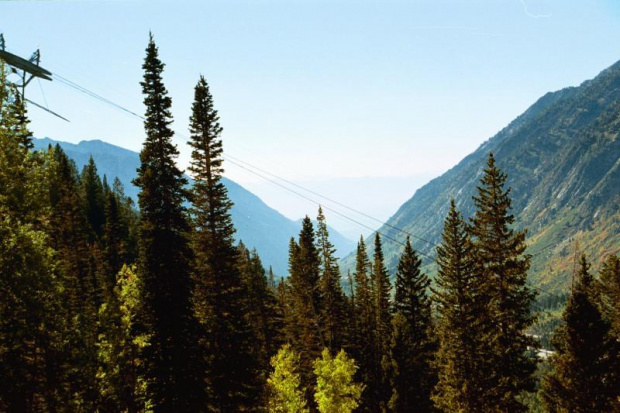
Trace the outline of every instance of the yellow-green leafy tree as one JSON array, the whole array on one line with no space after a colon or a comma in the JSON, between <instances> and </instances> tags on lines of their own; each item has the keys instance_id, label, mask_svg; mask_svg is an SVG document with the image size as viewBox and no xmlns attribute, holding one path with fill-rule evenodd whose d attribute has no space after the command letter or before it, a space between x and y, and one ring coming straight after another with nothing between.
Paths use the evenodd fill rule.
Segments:
<instances>
[{"instance_id":1,"label":"yellow-green leafy tree","mask_svg":"<svg viewBox=\"0 0 620 413\"><path fill-rule=\"evenodd\" d=\"M144 380L139 373L140 361L139 355L142 349L149 345L149 335L136 333L136 317L142 304L139 293L140 282L134 268L124 265L119 273L113 293L101 307L99 311L100 321L103 331L99 336L99 349L98 353L99 365L97 376L101 397L100 408L104 411L125 411L129 412L150 411L150 403L145 397L146 390Z\"/></svg>"},{"instance_id":2,"label":"yellow-green leafy tree","mask_svg":"<svg viewBox=\"0 0 620 413\"><path fill-rule=\"evenodd\" d=\"M317 359L314 364L314 371L317 377L317 381L316 392L314 396L319 412L324 413L347 413L351 412L358 407L360 398L364 388L363 384L357 383L353 381L353 377L358 367L353 359L348 357L342 349L334 358L330 353L328 349L324 349L321 358Z\"/></svg>"},{"instance_id":3,"label":"yellow-green leafy tree","mask_svg":"<svg viewBox=\"0 0 620 413\"><path fill-rule=\"evenodd\" d=\"M269 396L268 411L272 413L304 413L309 412L303 390L301 388L301 380L299 371L300 359L299 353L292 349L290 345L286 343L271 360L271 364L274 369L268 379Z\"/></svg>"}]
</instances>

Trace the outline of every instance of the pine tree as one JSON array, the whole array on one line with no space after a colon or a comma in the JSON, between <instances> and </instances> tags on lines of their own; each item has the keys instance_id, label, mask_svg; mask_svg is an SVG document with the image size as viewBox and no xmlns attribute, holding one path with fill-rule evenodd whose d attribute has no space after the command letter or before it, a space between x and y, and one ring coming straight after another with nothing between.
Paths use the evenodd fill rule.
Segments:
<instances>
[{"instance_id":1,"label":"pine tree","mask_svg":"<svg viewBox=\"0 0 620 413\"><path fill-rule=\"evenodd\" d=\"M268 277L268 282L269 286L275 295L277 288L277 283L276 285L275 275L273 271L272 266L269 266Z\"/></svg>"},{"instance_id":2,"label":"pine tree","mask_svg":"<svg viewBox=\"0 0 620 413\"><path fill-rule=\"evenodd\" d=\"M334 353L345 346L346 342L347 324L346 302L342 290L340 278L340 272L335 255L336 251L333 245L330 241L325 217L321 208L319 207L317 222L317 248L319 252L320 262L320 274L319 287L321 296L322 310L320 317L324 338L325 345Z\"/></svg>"},{"instance_id":3,"label":"pine tree","mask_svg":"<svg viewBox=\"0 0 620 413\"><path fill-rule=\"evenodd\" d=\"M269 362L283 343L283 317L273 289L269 285L263 265L256 251L250 252L241 241L237 247L239 257L238 264L247 295L245 298L246 302L246 319L253 331L253 351L254 357L259 363L259 370L263 372L269 371Z\"/></svg>"},{"instance_id":4,"label":"pine tree","mask_svg":"<svg viewBox=\"0 0 620 413\"><path fill-rule=\"evenodd\" d=\"M430 285L430 278L420 270L421 262L411 245L409 237L407 237L405 249L399 261L398 270L396 274L394 308L396 312L393 321L391 346L390 350L392 395L390 401L390 408L395 412L408 412L414 407L416 411L425 412L432 411L431 393L436 383L436 374L432 366L436 345L432 332L433 328L431 316L431 301L427 293Z\"/></svg>"},{"instance_id":5,"label":"pine tree","mask_svg":"<svg viewBox=\"0 0 620 413\"><path fill-rule=\"evenodd\" d=\"M433 397L436 406L442 411L471 413L493 410L493 406L483 395L489 384L485 368L488 337L488 328L484 319L486 312L484 281L477 272L470 239L466 226L452 199L449 213L444 222L441 245L437 247L437 256L438 272L432 298L436 306L437 315L436 328L439 344L435 364L438 374L438 380Z\"/></svg>"},{"instance_id":6,"label":"pine tree","mask_svg":"<svg viewBox=\"0 0 620 413\"><path fill-rule=\"evenodd\" d=\"M309 404L313 404L312 393L313 386L312 371L312 363L320 354L321 350L324 346L322 331L319 318L322 311L319 283L320 262L319 253L316 248L316 242L314 229L310 219L306 216L303 221L298 243L291 239L289 254L290 285L288 302L287 327L287 336L294 350L301 354L301 364L300 371L302 379L302 384L307 390L307 399Z\"/></svg>"},{"instance_id":7,"label":"pine tree","mask_svg":"<svg viewBox=\"0 0 620 413\"><path fill-rule=\"evenodd\" d=\"M193 314L191 299L192 283L190 275L190 264L192 257L187 235L189 230L188 218L183 204L186 198L184 187L188 182L174 163L179 151L171 142L173 133L170 127L172 117L170 112L171 100L162 81L163 64L158 57L158 51L151 34L144 63L144 79L141 85L145 98L146 112L144 125L147 137L140 155L141 164L134 184L140 188L139 203L140 210L138 275L142 282L142 305L140 320L146 334L151 336L150 345L144 348L143 357L148 396L152 401L154 411L200 411L205 409L204 386L196 345L198 326Z\"/></svg>"},{"instance_id":8,"label":"pine tree","mask_svg":"<svg viewBox=\"0 0 620 413\"><path fill-rule=\"evenodd\" d=\"M51 168L50 197L52 214L50 218L50 244L58 253L57 271L64 293L62 297L63 316L69 323L66 352L67 370L65 379L69 386L73 407L82 406L93 410L97 399L96 375L97 361L96 351L97 331L97 313L98 309L96 259L93 255L94 251L88 241L90 234L83 208L83 202L79 195L78 176L75 166L58 145L53 150L54 161Z\"/></svg>"},{"instance_id":9,"label":"pine tree","mask_svg":"<svg viewBox=\"0 0 620 413\"><path fill-rule=\"evenodd\" d=\"M362 384L354 382L353 378L357 369L355 361L347 356L343 349L333 358L330 352L327 348L323 350L321 357L314 362L314 369L317 379L317 389L314 397L317 403L319 413L349 413L353 411L358 407L360 398L364 387Z\"/></svg>"},{"instance_id":10,"label":"pine tree","mask_svg":"<svg viewBox=\"0 0 620 413\"><path fill-rule=\"evenodd\" d=\"M607 321L611 324L612 332L618 341L620 339L620 258L616 255L609 255L605 261L600 271L599 286L600 307L602 313Z\"/></svg>"},{"instance_id":11,"label":"pine tree","mask_svg":"<svg viewBox=\"0 0 620 413\"><path fill-rule=\"evenodd\" d=\"M3 183L2 204L6 206L13 216L17 218L39 224L45 221L44 207L49 207L47 193L48 188L41 184L48 179L42 166L45 161L37 154L24 148L20 133L21 129L20 122L28 123L27 118L20 120L19 97L14 88L9 85L6 79L7 73L5 64L0 61L0 131L3 135L4 145L2 149L2 160L5 165L4 172L7 178Z\"/></svg>"},{"instance_id":12,"label":"pine tree","mask_svg":"<svg viewBox=\"0 0 620 413\"><path fill-rule=\"evenodd\" d=\"M364 239L360 237L356 253L356 268L353 276L355 287L353 303L352 354L359 366L357 373L357 380L365 384L367 389L362 395L360 410L374 412L378 411L379 402L376 392L379 384L378 369L380 362L377 358L376 344L375 340L377 336L375 330L376 321L374 300L369 273L371 268L367 254Z\"/></svg>"},{"instance_id":13,"label":"pine tree","mask_svg":"<svg viewBox=\"0 0 620 413\"><path fill-rule=\"evenodd\" d=\"M33 134L29 129L28 125L30 121L27 114L27 109L24 101L19 93L14 93L13 102L11 106L11 111L14 118L13 131L14 136L16 137L20 145L20 147L27 151L32 150L34 146L32 140Z\"/></svg>"},{"instance_id":14,"label":"pine tree","mask_svg":"<svg viewBox=\"0 0 620 413\"><path fill-rule=\"evenodd\" d=\"M246 318L247 308L247 291L244 287L238 265L238 256L233 237L234 231L230 211L232 204L228 197L226 188L221 181L222 172L222 144L220 136L222 130L206 80L202 76L196 86L190 121L192 157L190 168L195 181L192 189L193 245L196 257L195 270L196 289L194 299L199 320L204 324L208 342L208 348L213 356L210 363L209 382L213 396L213 405L220 411L238 411L249 408L257 402L260 391L258 365L253 349L255 338Z\"/></svg>"},{"instance_id":15,"label":"pine tree","mask_svg":"<svg viewBox=\"0 0 620 413\"><path fill-rule=\"evenodd\" d=\"M375 365L377 381L374 389L381 411L386 411L391 394L389 379L389 365L390 361L389 350L391 331L391 318L392 310L390 300L390 295L391 287L389 278L389 274L385 266L380 235L375 233L372 281L371 283L374 302L374 313L375 317L374 330L375 337L374 341L376 348Z\"/></svg>"},{"instance_id":16,"label":"pine tree","mask_svg":"<svg viewBox=\"0 0 620 413\"><path fill-rule=\"evenodd\" d=\"M563 314L564 325L557 330L552 341L556 353L550 358L551 370L544 378L542 385L542 396L548 412L573 412L577 413L618 411L620 407L620 372L619 357L620 343L610 335L610 325L602 316L595 304L595 294L594 280L589 271L589 265L584 254L580 261L580 268L567 305Z\"/></svg>"},{"instance_id":17,"label":"pine tree","mask_svg":"<svg viewBox=\"0 0 620 413\"><path fill-rule=\"evenodd\" d=\"M139 214L131 197L125 195L124 188L118 177L115 177L112 187L112 192L117 200L119 208L119 215L122 226L122 236L124 240L122 250L124 263L132 263L136 262L138 253L138 234L139 230L138 226L139 218Z\"/></svg>"},{"instance_id":18,"label":"pine tree","mask_svg":"<svg viewBox=\"0 0 620 413\"><path fill-rule=\"evenodd\" d=\"M495 384L489 391L489 396L500 411L518 412L526 409L517 398L524 391L533 391L535 382L532 376L536 367L536 361L528 357L527 349L535 345L534 340L526 334L526 329L533 324L533 316L530 310L535 294L526 284L528 271L530 264L530 256L525 253L525 231L517 232L511 227L514 223L514 216L510 214L511 204L510 189L504 190L506 175L499 170L495 164L495 159L491 152L478 191L478 196L474 197L476 211L472 221L471 231L477 263L480 265L481 274L485 280L489 302L489 324L495 326L491 340L494 348L488 361L490 369L488 373Z\"/></svg>"},{"instance_id":19,"label":"pine tree","mask_svg":"<svg viewBox=\"0 0 620 413\"><path fill-rule=\"evenodd\" d=\"M102 235L105 218L105 201L102 183L97 171L97 168L91 155L88 163L84 167L80 179L83 207L92 235L90 242L98 241Z\"/></svg>"},{"instance_id":20,"label":"pine tree","mask_svg":"<svg viewBox=\"0 0 620 413\"><path fill-rule=\"evenodd\" d=\"M100 283L103 297L108 297L113 293L113 289L116 283L116 276L122 267L123 263L127 262L126 245L129 232L121 215L121 200L117 196L105 182L103 186L103 194L105 202L104 207L104 224L102 230L102 240L103 248L102 253L103 267Z\"/></svg>"},{"instance_id":21,"label":"pine tree","mask_svg":"<svg viewBox=\"0 0 620 413\"><path fill-rule=\"evenodd\" d=\"M282 315L284 322L282 333L285 340L289 341L292 334L290 331L289 324L292 323L292 318L290 314L290 308L289 295L290 287L285 280L284 277L281 277L278 283L276 294L277 303L278 305L279 311Z\"/></svg>"},{"instance_id":22,"label":"pine tree","mask_svg":"<svg viewBox=\"0 0 620 413\"><path fill-rule=\"evenodd\" d=\"M268 411L271 413L305 413L309 412L304 392L302 388L299 370L300 360L300 355L292 349L290 345L285 344L271 360L271 365L273 369L267 381L269 392Z\"/></svg>"}]
</instances>

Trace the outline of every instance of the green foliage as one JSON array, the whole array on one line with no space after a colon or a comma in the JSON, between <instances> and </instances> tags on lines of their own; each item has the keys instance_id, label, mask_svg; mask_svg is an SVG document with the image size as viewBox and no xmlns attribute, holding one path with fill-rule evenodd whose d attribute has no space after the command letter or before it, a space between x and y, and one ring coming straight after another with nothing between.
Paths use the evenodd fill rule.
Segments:
<instances>
[{"instance_id":1,"label":"green foliage","mask_svg":"<svg viewBox=\"0 0 620 413\"><path fill-rule=\"evenodd\" d=\"M263 373L268 371L271 357L275 355L283 340L283 316L277 301L275 290L270 287L266 276L265 270L259 257L255 250L251 252L240 242L238 246L238 265L245 288L246 294L245 299L246 303L245 317L248 324L252 329L254 339L252 344L253 350L253 357L258 363L258 370Z\"/></svg>"},{"instance_id":2,"label":"green foliage","mask_svg":"<svg viewBox=\"0 0 620 413\"><path fill-rule=\"evenodd\" d=\"M390 346L390 382L392 390L389 406L393 412L406 412L415 406L415 410L427 412L432 410L431 394L436 383L436 373L432 365L436 348L436 342L433 336L433 326L431 316L431 302L428 292L430 281L427 275L420 271L421 261L411 246L409 238L407 242L399 263L396 276L394 306L396 312L392 321L392 332Z\"/></svg>"},{"instance_id":3,"label":"green foliage","mask_svg":"<svg viewBox=\"0 0 620 413\"><path fill-rule=\"evenodd\" d=\"M286 335L294 350L299 352L301 357L301 365L300 369L303 386L308 389L307 396L308 403L312 403L311 391L313 387L312 372L312 363L320 354L321 350L324 346L322 327L320 321L320 316L322 312L322 305L319 285L320 269L319 253L316 247L316 239L312 221L306 216L303 221L298 243L292 239L290 244L289 257L290 275L288 280L289 284L287 291Z\"/></svg>"},{"instance_id":4,"label":"green foliage","mask_svg":"<svg viewBox=\"0 0 620 413\"><path fill-rule=\"evenodd\" d=\"M114 289L113 293L99 309L99 317L102 330L98 338L98 352L99 366L97 374L101 399L100 410L108 412L115 412L124 411L133 412L150 410L150 402L146 398L146 383L140 375L141 361L139 357L142 350L149 345L149 335L144 333L136 333L137 316L141 310L140 281L134 269L124 265L118 274L118 281Z\"/></svg>"},{"instance_id":5,"label":"green foliage","mask_svg":"<svg viewBox=\"0 0 620 413\"><path fill-rule=\"evenodd\" d=\"M374 304L374 314L375 318L373 328L375 351L374 359L375 381L369 390L374 393L375 401L381 411L386 411L391 394L389 379L389 370L390 356L389 351L391 332L392 308L390 300L391 288L389 274L385 266L381 240L378 232L375 236L371 286Z\"/></svg>"},{"instance_id":6,"label":"green foliage","mask_svg":"<svg viewBox=\"0 0 620 413\"><path fill-rule=\"evenodd\" d=\"M227 195L227 191L221 181L222 169L222 143L220 137L222 130L206 80L202 76L195 88L190 124L192 155L190 170L193 174L195 181L191 192L193 225L192 244L195 254L194 275L195 287L193 298L197 316L203 327L203 354L211 353L208 379L212 396L212 404L218 411L237 411L246 409L257 403L260 392L259 353L255 348L257 344L255 332L249 325L250 311L246 286L243 282L238 262L238 253L233 243L234 229L229 211L232 205ZM249 276L262 276L253 272Z\"/></svg>"},{"instance_id":7,"label":"green foliage","mask_svg":"<svg viewBox=\"0 0 620 413\"><path fill-rule=\"evenodd\" d=\"M439 344L435 365L438 371L438 380L433 397L436 406L442 411L465 412L490 411L493 406L483 396L483 392L490 383L485 368L488 338L488 326L483 320L486 310L486 298L484 294L484 281L475 271L472 247L466 225L452 200L449 213L444 222L442 242L437 248L438 273L433 294L437 312L437 333Z\"/></svg>"},{"instance_id":8,"label":"green foliage","mask_svg":"<svg viewBox=\"0 0 620 413\"><path fill-rule=\"evenodd\" d=\"M116 177L113 188L109 188L107 184L103 185L104 193L104 220L102 242L102 252L103 266L99 279L103 297L111 296L116 282L116 277L124 263L135 263L137 242L136 233L138 216L134 209L131 199L125 196L122 185Z\"/></svg>"},{"instance_id":9,"label":"green foliage","mask_svg":"<svg viewBox=\"0 0 620 413\"><path fill-rule=\"evenodd\" d=\"M389 336L391 321L391 304L390 299L391 287L389 274L385 266L381 240L379 233L375 234L372 280L371 284L373 292L375 310L376 324L376 333L379 337L384 338ZM385 355L385 348L379 348L380 353ZM381 346L385 345L385 340L381 340Z\"/></svg>"},{"instance_id":10,"label":"green foliage","mask_svg":"<svg viewBox=\"0 0 620 413\"><path fill-rule=\"evenodd\" d=\"M0 411L32 411L43 410L56 404L59 396L53 390L56 385L45 380L52 378L48 374L58 367L53 359L61 344L58 340L57 334L63 331L62 319L57 318L58 303L50 301L50 297L59 297L60 288L52 272L53 264L53 252L48 245L45 233L10 216L10 212L0 206L0 361L0 383Z\"/></svg>"},{"instance_id":11,"label":"green foliage","mask_svg":"<svg viewBox=\"0 0 620 413\"><path fill-rule=\"evenodd\" d=\"M330 241L325 217L321 208L319 207L317 222L317 248L319 252L320 264L320 275L319 286L322 306L320 317L325 344L330 351L334 352L344 347L347 343L348 324L347 313L347 303L342 289L339 269L335 255L336 251L333 245Z\"/></svg>"},{"instance_id":12,"label":"green foliage","mask_svg":"<svg viewBox=\"0 0 620 413\"><path fill-rule=\"evenodd\" d=\"M604 262L600 271L600 275L598 287L598 294L600 302L600 308L602 313L606 320L610 323L613 335L620 341L620 258L616 255L609 255Z\"/></svg>"},{"instance_id":13,"label":"green foliage","mask_svg":"<svg viewBox=\"0 0 620 413\"><path fill-rule=\"evenodd\" d=\"M525 332L533 323L534 319L530 311L535 294L527 284L527 274L530 264L530 256L526 254L525 232L513 230L514 216L510 213L511 207L510 189L504 190L506 176L495 164L495 158L491 152L478 190L478 195L473 198L477 208L470 228L477 271L484 280L484 293L489 297L484 320L490 328L489 342L492 347L487 360L487 374L495 385L486 389L488 398L501 411L519 412L525 409L517 397L524 391L532 391L534 387L533 375L537 363L528 356L527 348L535 346L534 340Z\"/></svg>"},{"instance_id":14,"label":"green foliage","mask_svg":"<svg viewBox=\"0 0 620 413\"><path fill-rule=\"evenodd\" d=\"M86 217L92 233L97 240L102 236L103 228L105 221L105 205L103 185L97 172L97 168L91 155L87 165L83 169L80 179L80 184L82 193L81 196ZM89 241L93 242L94 238Z\"/></svg>"},{"instance_id":15,"label":"green foliage","mask_svg":"<svg viewBox=\"0 0 620 413\"><path fill-rule=\"evenodd\" d=\"M283 346L271 360L271 365L273 370L267 381L269 389L269 394L268 411L272 413L304 413L309 412L304 392L301 387L301 382L299 370L300 356L288 344Z\"/></svg>"},{"instance_id":16,"label":"green foliage","mask_svg":"<svg viewBox=\"0 0 620 413\"><path fill-rule=\"evenodd\" d=\"M50 244L59 255L55 268L64 293L59 298L62 304L62 316L71 324L67 331L65 352L66 370L64 379L71 390L71 402L72 408L94 409L97 401L97 385L95 377L97 368L97 314L98 310L97 277L98 260L96 247L89 243L89 228L82 207L83 203L80 196L78 175L74 164L57 145L51 152L52 160L50 171L49 197L51 207L50 226L48 232L50 236Z\"/></svg>"},{"instance_id":17,"label":"green foliage","mask_svg":"<svg viewBox=\"0 0 620 413\"><path fill-rule=\"evenodd\" d=\"M205 407L205 396L202 365L196 344L198 340L198 324L194 317L191 299L193 287L190 272L192 255L187 234L190 228L184 204L186 197L184 186L188 183L174 161L179 152L171 140L173 133L170 126L172 120L170 111L171 100L162 81L163 64L158 57L158 50L151 35L143 66L145 79L141 83L146 107L145 122L146 140L140 155L141 164L134 182L140 189L139 200L140 208L138 274L143 286L140 322L145 334L151 335L150 345L143 349L142 356L148 396L152 400L154 411L202 411Z\"/></svg>"},{"instance_id":18,"label":"green foliage","mask_svg":"<svg viewBox=\"0 0 620 413\"><path fill-rule=\"evenodd\" d=\"M0 63L0 383L0 411L32 412L58 409L68 402L64 356L67 327L60 298L64 292L54 269L56 262L56 253L50 246L50 238L47 232L49 216L48 192L49 178L47 170L54 161L51 157L26 151L14 127L17 123L15 105L15 97L6 82L5 66Z\"/></svg>"},{"instance_id":19,"label":"green foliage","mask_svg":"<svg viewBox=\"0 0 620 413\"><path fill-rule=\"evenodd\" d=\"M565 325L559 328L553 338L553 343L556 353L550 358L551 370L544 376L542 384L542 397L548 411L553 412L598 412L617 411L620 407L620 344L610 333L610 325L602 316L596 305L596 292L593 278L589 271L590 266L584 255L581 257L579 270L575 284L563 315Z\"/></svg>"},{"instance_id":20,"label":"green foliage","mask_svg":"<svg viewBox=\"0 0 620 413\"><path fill-rule=\"evenodd\" d=\"M317 380L316 392L314 396L319 412L324 413L349 413L358 407L360 398L364 388L362 384L354 382L353 378L357 369L355 361L347 356L343 349L333 358L328 349L324 349L320 358L314 362L314 370Z\"/></svg>"},{"instance_id":21,"label":"green foliage","mask_svg":"<svg viewBox=\"0 0 620 413\"><path fill-rule=\"evenodd\" d=\"M352 299L352 325L352 354L359 364L359 370L356 378L367 385L368 391L364 392L361 402L361 408L366 411L377 411L379 402L376 393L378 386L381 360L377 358L377 348L375 327L376 323L375 308L369 273L371 269L364 241L361 236L357 247L356 264L356 269L353 277L355 290Z\"/></svg>"}]
</instances>

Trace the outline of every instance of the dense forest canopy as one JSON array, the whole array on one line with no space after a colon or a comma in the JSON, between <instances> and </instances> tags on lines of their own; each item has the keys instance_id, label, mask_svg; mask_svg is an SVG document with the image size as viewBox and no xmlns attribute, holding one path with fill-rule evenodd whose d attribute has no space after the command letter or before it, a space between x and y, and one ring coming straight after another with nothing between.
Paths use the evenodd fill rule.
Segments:
<instances>
[{"instance_id":1,"label":"dense forest canopy","mask_svg":"<svg viewBox=\"0 0 620 413\"><path fill-rule=\"evenodd\" d=\"M568 296L537 295L526 280L532 262L525 243L525 230L515 229L511 195L499 162L490 151L473 197L475 209L471 219L465 220L454 201L449 203L437 252L437 275L434 281L425 273L420 256L407 238L394 275L389 272L379 231L374 236L371 256L360 238L353 273L341 274L323 211L319 208L315 225L307 216L298 237L289 241L289 277L279 279L264 267L258 254L232 238L235 230L230 213L232 205L223 182L223 129L207 80L201 76L196 83L190 118L191 190L176 163L178 148L172 142L171 100L162 78L164 65L151 35L146 51L142 86L145 108L145 140L135 183L140 191L136 206L115 177L100 177L92 159L80 172L59 146L34 152L25 103L7 79L7 66L0 65L0 394L0 410L11 412L226 412L249 411L290 412L511 412L544 410L551 412L603 412L620 410L620 267L617 255L607 256L599 278L591 272L588 257L582 256ZM563 315L549 345L554 354L545 362L536 355L541 346L536 329L557 327L536 323L538 312L551 309Z\"/></svg>"}]
</instances>

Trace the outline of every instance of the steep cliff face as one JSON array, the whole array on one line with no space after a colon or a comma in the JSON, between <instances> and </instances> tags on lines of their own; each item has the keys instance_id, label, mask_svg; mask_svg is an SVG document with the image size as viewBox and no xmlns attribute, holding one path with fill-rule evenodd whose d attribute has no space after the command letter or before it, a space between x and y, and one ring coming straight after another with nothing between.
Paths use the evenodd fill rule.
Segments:
<instances>
[{"instance_id":1,"label":"steep cliff face","mask_svg":"<svg viewBox=\"0 0 620 413\"><path fill-rule=\"evenodd\" d=\"M438 243L444 217L447 213L450 199L454 198L459 209L468 217L473 213L472 195L474 195L489 152L493 151L499 166L507 174L518 228L528 228L529 253L534 256L530 273L532 283L555 290L565 288L570 278L575 250L586 253L596 264L607 254L620 252L620 62L578 87L569 88L543 96L524 113L453 168L418 190L379 231L402 241L405 235L391 227L401 228L432 243L413 238L415 248L431 256L435 255L433 244ZM393 269L402 247L394 242L385 242L386 254ZM427 270L434 271L432 259L426 259ZM350 265L352 257L347 257L344 267Z\"/></svg>"}]
</instances>

